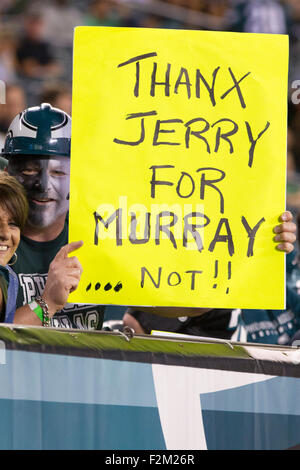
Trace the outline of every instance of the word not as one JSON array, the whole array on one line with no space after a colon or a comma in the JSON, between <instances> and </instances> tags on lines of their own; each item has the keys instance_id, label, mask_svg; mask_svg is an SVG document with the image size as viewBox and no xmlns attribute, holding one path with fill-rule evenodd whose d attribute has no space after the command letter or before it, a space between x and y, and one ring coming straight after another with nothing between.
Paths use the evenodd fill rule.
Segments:
<instances>
[{"instance_id":1,"label":"word not","mask_svg":"<svg viewBox=\"0 0 300 470\"><path fill-rule=\"evenodd\" d=\"M130 224L129 242L133 244L147 244L150 240L150 227L155 226L155 245L161 244L161 234L164 233L170 241L174 249L177 249L177 242L171 229L178 221L178 217L174 212L166 211L162 211L156 215L154 225L151 221L151 213L147 212L144 219L144 238L137 238L137 217L136 213L131 213ZM211 221L208 216L200 212L191 212L183 217L182 246L187 248L188 244L188 234L190 234L195 242L198 250L200 253L204 248L201 234L196 229L202 229L210 224ZM115 237L117 247L123 245L123 208L119 208L105 221L101 214L94 212L95 227L94 236L94 244L97 246L99 242L99 221L107 229L114 220L116 224ZM214 235L208 247L209 252L213 252L217 243L227 243L228 252L231 257L234 253L234 244L232 232L228 218L220 218ZM247 236L249 238L247 252L247 256L250 257L254 255L253 248L256 235L259 228L265 219L261 218L252 229L243 215L241 221ZM164 223L161 221L165 218L169 218L168 222ZM195 223L195 219L200 219L201 223Z\"/></svg>"},{"instance_id":2,"label":"word not","mask_svg":"<svg viewBox=\"0 0 300 470\"><path fill-rule=\"evenodd\" d=\"M196 284L196 276L201 274L204 272L201 270L188 270L181 274L176 271L171 272L165 275L165 281L167 286L172 287L179 286L182 282L184 274L190 274L190 290L195 290ZM160 265L157 269L156 279L145 266L141 267L141 272L140 276L141 280L140 282L141 288L144 288L145 282L146 277L150 279L151 283L153 284L156 289L160 288L162 280L162 273L163 269ZM232 278L231 277L231 263L229 260L228 267L228 279ZM214 284L212 288L216 288L218 284ZM229 292L229 288L226 289L226 294L230 293ZM215 266L219 262L215 261ZM216 277L216 272L214 277Z\"/></svg>"},{"instance_id":3,"label":"word not","mask_svg":"<svg viewBox=\"0 0 300 470\"><path fill-rule=\"evenodd\" d=\"M141 280L140 284L143 289L145 282L145 275L147 274L151 281L153 285L157 288L159 288L161 284L162 274L162 267L158 267L157 279L155 280L146 267L141 267ZM182 273L181 275L176 271L175 271L168 274L166 280L168 286L173 287L181 284L182 280ZM203 271L197 270L190 270L183 272L186 274L191 274L191 280L190 289L195 291L196 274L203 274Z\"/></svg>"},{"instance_id":4,"label":"word not","mask_svg":"<svg viewBox=\"0 0 300 470\"><path fill-rule=\"evenodd\" d=\"M173 87L172 87L174 94L178 94L179 87L185 87L187 98L190 99L192 94L192 88L193 84L189 77L191 76L195 77L194 87L195 89L194 94L196 98L201 98L201 82L205 87L206 91L207 91L212 105L217 106L215 89L217 81L217 78L222 71L220 65L213 70L210 84L198 68L191 74L185 67L181 67ZM157 81L157 76L158 66L157 62L153 62L153 66L150 81L150 86L149 88L150 96L154 97L156 92L156 87L160 86L164 88L164 93L166 97L169 97L171 92L171 74L172 64L168 63L165 70L164 81ZM118 68L126 66L135 63L135 82L133 90L134 97L139 97L140 87L140 62L148 58L157 56L157 52L150 52L132 58L118 65ZM250 72L245 73L241 78L237 79L234 73L230 67L228 67L228 71L225 73L230 75L233 85L221 94L220 99L224 100L231 92L235 90L239 99L240 104L242 108L246 108L245 100L241 88L240 83L252 73ZM145 79L142 81L145 83Z\"/></svg>"},{"instance_id":5,"label":"word not","mask_svg":"<svg viewBox=\"0 0 300 470\"><path fill-rule=\"evenodd\" d=\"M237 123L229 118L222 118L211 124L204 117L196 117L184 123L182 119L174 118L161 120L157 118L153 134L152 146L165 145L173 146L184 145L186 149L190 149L190 140L192 136L204 142L207 153L211 154L214 147L214 153L218 153L221 147L221 140L227 143L230 154L235 152L234 146L230 138L238 132L241 132ZM115 138L113 140L116 144L133 146L137 146L143 143L146 137L145 124L145 117L157 116L157 112L154 110L149 112L131 113L126 116L126 120L136 119L140 119L140 130L138 139L134 141L128 141ZM244 121L248 140L250 144L248 152L248 166L251 168L253 164L255 148L259 140L266 132L270 126L269 120L255 138L253 132L251 125L248 121ZM161 134L173 134L177 131L174 128L176 124L183 124L186 128L184 138L184 142L166 140L162 140ZM213 128L217 129L214 136L210 138L211 142L203 135ZM172 127L166 127L172 125Z\"/></svg>"}]
</instances>

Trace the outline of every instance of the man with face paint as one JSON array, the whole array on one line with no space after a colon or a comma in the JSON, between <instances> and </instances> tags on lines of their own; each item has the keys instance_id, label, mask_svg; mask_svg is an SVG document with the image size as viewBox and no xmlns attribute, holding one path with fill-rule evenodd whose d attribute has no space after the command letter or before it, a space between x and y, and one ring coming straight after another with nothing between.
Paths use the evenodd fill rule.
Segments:
<instances>
[{"instance_id":1,"label":"man with face paint","mask_svg":"<svg viewBox=\"0 0 300 470\"><path fill-rule=\"evenodd\" d=\"M56 156L49 158L41 156L33 158L24 156L23 158L15 157L9 158L8 172L17 178L26 189L28 199L30 203L28 220L26 233L27 231L31 237L32 231L40 232L41 242L44 238L48 238L48 233L53 226L58 228L64 226L66 215L68 211L69 201L69 190L70 166L69 159L61 156Z\"/></svg>"},{"instance_id":2,"label":"man with face paint","mask_svg":"<svg viewBox=\"0 0 300 470\"><path fill-rule=\"evenodd\" d=\"M17 252L17 261L12 267L18 275L20 285L17 306L21 306L28 303L43 292L50 264L60 248L68 243L68 222L70 170L71 119L66 113L44 102L41 106L28 108L14 118L8 130L3 149L2 156L8 159L8 172L16 178L26 189L29 205L28 217ZM52 326L57 327L88 329L101 329L104 315L104 307L99 305L83 305L67 304L62 310L56 313L52 319Z\"/></svg>"}]
</instances>

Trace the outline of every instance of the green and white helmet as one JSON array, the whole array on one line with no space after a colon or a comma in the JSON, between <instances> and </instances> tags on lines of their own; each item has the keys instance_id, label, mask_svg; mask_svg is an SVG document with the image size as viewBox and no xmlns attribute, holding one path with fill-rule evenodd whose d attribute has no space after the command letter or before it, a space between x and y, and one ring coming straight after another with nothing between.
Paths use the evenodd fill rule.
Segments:
<instances>
[{"instance_id":1,"label":"green and white helmet","mask_svg":"<svg viewBox=\"0 0 300 470\"><path fill-rule=\"evenodd\" d=\"M71 133L71 119L69 115L60 109L52 107L49 103L43 103L41 106L31 107L23 111L14 118L9 127L1 154L4 157L8 159L14 156L22 155L63 156L70 157Z\"/></svg>"}]
</instances>

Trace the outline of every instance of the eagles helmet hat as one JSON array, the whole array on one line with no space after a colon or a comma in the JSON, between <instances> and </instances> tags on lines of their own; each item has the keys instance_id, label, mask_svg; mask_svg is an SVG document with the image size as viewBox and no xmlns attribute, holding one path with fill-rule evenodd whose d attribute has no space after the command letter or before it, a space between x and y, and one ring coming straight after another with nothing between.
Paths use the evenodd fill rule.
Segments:
<instances>
[{"instance_id":1,"label":"eagles helmet hat","mask_svg":"<svg viewBox=\"0 0 300 470\"><path fill-rule=\"evenodd\" d=\"M5 158L9 159L9 157L21 155L54 156L61 156L70 157L71 135L71 119L69 115L60 109L52 107L49 103L44 103L39 106L31 107L24 110L14 118L9 127L1 154Z\"/></svg>"}]
</instances>

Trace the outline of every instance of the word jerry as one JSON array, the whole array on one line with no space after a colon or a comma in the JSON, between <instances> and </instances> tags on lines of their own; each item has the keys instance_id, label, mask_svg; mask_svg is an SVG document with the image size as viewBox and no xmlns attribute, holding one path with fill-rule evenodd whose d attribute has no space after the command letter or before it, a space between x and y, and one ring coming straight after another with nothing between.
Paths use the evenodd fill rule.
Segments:
<instances>
[{"instance_id":1,"label":"word jerry","mask_svg":"<svg viewBox=\"0 0 300 470\"><path fill-rule=\"evenodd\" d=\"M154 131L149 130L149 124L147 133L153 133L152 146L166 145L173 146L184 145L186 149L190 148L191 135L197 142L201 142L208 154L223 152L224 143L230 154L235 153L235 148L231 138L238 132L244 140L244 135L248 140L248 166L251 168L253 164L255 150L258 142L270 127L270 123L268 120L263 129L262 129L255 135L251 124L246 120L242 128L234 121L228 118L222 118L210 124L204 117L196 117L186 122L179 118L163 119L156 119ZM138 140L133 141L129 141L114 137L113 142L120 145L137 146L143 143L146 139L145 118L147 118L147 123L149 123L149 117L157 115L157 111L153 110L148 112L133 113L126 115L126 120L138 120L137 129ZM177 136L171 138L169 135L177 133ZM178 125L183 126L184 131L182 136L182 129Z\"/></svg>"},{"instance_id":2,"label":"word jerry","mask_svg":"<svg viewBox=\"0 0 300 470\"><path fill-rule=\"evenodd\" d=\"M164 233L174 249L179 248L172 229L177 223L179 218L174 212L168 211L162 211L157 214L152 224L150 211L145 213L144 222L144 234L143 238L137 238L137 217L135 212L130 213L129 241L131 244L138 245L149 243L151 239L150 236L151 228L154 224L155 236L154 240L156 245L161 244L161 234ZM196 245L196 248L200 253L204 248L203 242L200 231L196 229L202 229L210 224L211 221L208 216L200 212L195 211L184 216L182 222L182 246L188 249L188 238L189 233ZM94 243L97 246L99 242L99 222L103 225L105 229L108 229L109 225L115 222L115 234L116 246L122 246L124 237L123 230L123 208L118 208L106 221L101 215L95 211L93 215L95 220ZM216 228L214 236L208 246L208 251L213 252L218 243L226 243L230 257L235 253L233 236L228 218L220 218ZM245 230L245 234L248 238L247 256L250 257L254 255L253 251L255 238L259 228L265 219L261 218L254 227L251 227L245 217L242 215L241 222ZM167 218L168 222L162 223Z\"/></svg>"}]
</instances>

